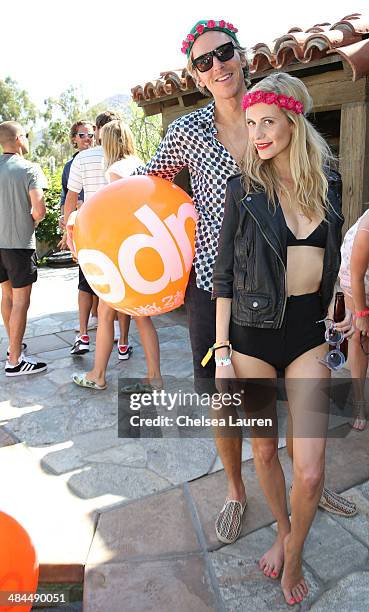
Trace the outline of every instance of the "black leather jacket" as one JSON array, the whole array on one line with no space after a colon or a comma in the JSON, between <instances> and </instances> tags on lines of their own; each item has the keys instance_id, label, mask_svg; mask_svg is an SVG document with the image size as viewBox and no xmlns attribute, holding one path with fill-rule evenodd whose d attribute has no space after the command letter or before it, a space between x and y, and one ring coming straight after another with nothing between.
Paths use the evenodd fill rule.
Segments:
<instances>
[{"instance_id":1,"label":"black leather jacket","mask_svg":"<svg viewBox=\"0 0 369 612\"><path fill-rule=\"evenodd\" d=\"M221 297L232 298L232 319L236 324L245 326L276 329L281 327L284 316L287 298L286 283L287 248L287 230L282 211L278 204L275 213L268 201L265 193L251 193L246 195L241 183L241 174L229 179L227 188L224 217L218 245L218 252L213 275L213 299ZM332 171L327 171L329 186L328 198L331 205L327 214L328 228L320 290L322 309L322 318L326 316L332 297L340 265L341 232L343 221L341 210L341 197L342 185L340 175Z\"/></svg>"}]
</instances>

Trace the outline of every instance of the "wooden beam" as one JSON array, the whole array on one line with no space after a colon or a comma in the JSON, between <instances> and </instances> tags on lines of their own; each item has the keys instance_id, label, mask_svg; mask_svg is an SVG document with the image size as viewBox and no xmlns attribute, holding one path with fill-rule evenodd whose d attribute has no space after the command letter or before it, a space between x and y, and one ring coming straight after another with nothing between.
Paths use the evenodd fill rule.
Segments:
<instances>
[{"instance_id":1,"label":"wooden beam","mask_svg":"<svg viewBox=\"0 0 369 612\"><path fill-rule=\"evenodd\" d=\"M340 170L343 182L343 213L345 217L345 223L344 230L348 229L353 224L369 205L369 102L343 104L341 111L340 152Z\"/></svg>"},{"instance_id":2,"label":"wooden beam","mask_svg":"<svg viewBox=\"0 0 369 612\"><path fill-rule=\"evenodd\" d=\"M303 80L309 91L313 99L315 112L334 110L339 109L342 105L359 102L367 102L369 99L369 78L362 78L355 82L351 80L346 71L341 71L335 71L303 78Z\"/></svg>"}]
</instances>

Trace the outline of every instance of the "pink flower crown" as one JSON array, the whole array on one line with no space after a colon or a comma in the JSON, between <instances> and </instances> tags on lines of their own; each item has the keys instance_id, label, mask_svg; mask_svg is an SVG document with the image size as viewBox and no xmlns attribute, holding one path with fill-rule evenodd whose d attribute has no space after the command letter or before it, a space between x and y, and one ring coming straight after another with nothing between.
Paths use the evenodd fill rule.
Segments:
<instances>
[{"instance_id":1,"label":"pink flower crown","mask_svg":"<svg viewBox=\"0 0 369 612\"><path fill-rule=\"evenodd\" d=\"M214 21L216 20L202 20L196 23L190 32L182 42L182 46L181 51L189 57L190 51L195 40L201 35L205 32L210 30L221 31L225 32L234 39L237 44L238 42L236 35L239 30L230 23L224 20Z\"/></svg>"},{"instance_id":2,"label":"pink flower crown","mask_svg":"<svg viewBox=\"0 0 369 612\"><path fill-rule=\"evenodd\" d=\"M294 98L272 92L268 92L257 90L244 95L242 102L242 109L245 110L258 103L275 104L280 108L284 108L298 114L303 114L304 110L304 105L298 100Z\"/></svg>"}]
</instances>

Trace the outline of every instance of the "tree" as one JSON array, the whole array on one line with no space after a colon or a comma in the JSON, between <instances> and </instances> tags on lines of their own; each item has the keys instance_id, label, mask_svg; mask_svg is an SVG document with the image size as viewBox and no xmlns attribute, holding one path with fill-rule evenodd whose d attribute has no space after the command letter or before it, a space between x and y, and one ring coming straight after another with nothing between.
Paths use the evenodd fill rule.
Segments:
<instances>
[{"instance_id":1,"label":"tree","mask_svg":"<svg viewBox=\"0 0 369 612\"><path fill-rule=\"evenodd\" d=\"M62 169L58 168L57 172L53 174L46 168L43 168L48 181L48 188L45 192L44 195L46 207L46 214L45 218L38 226L36 230L36 236L39 241L47 243L51 249L56 247L57 244L60 239L60 233L58 224L59 220L60 212L61 175Z\"/></svg>"},{"instance_id":2,"label":"tree","mask_svg":"<svg viewBox=\"0 0 369 612\"><path fill-rule=\"evenodd\" d=\"M45 109L42 115L43 119L48 123L47 128L44 129L41 142L36 148L35 152L37 160L43 164L47 164L50 158L54 158L58 167L72 154L73 150L69 140L69 132L71 125L80 119L85 119L89 120L93 123L95 119L94 110L89 107L89 101L83 97L82 92L74 86L70 86L69 88L60 94L59 98L54 98L50 97L45 100Z\"/></svg>"},{"instance_id":3,"label":"tree","mask_svg":"<svg viewBox=\"0 0 369 612\"><path fill-rule=\"evenodd\" d=\"M142 110L132 101L129 108L129 113L127 120L133 133L135 139L137 152L139 157L146 162L153 156L162 138L162 132L161 115L156 115L147 117Z\"/></svg>"},{"instance_id":4,"label":"tree","mask_svg":"<svg viewBox=\"0 0 369 612\"><path fill-rule=\"evenodd\" d=\"M6 77L5 80L0 80L0 122L7 121L17 121L26 127L30 127L36 122L37 112L35 105L31 101L26 91L19 88L18 83L9 77Z\"/></svg>"}]
</instances>

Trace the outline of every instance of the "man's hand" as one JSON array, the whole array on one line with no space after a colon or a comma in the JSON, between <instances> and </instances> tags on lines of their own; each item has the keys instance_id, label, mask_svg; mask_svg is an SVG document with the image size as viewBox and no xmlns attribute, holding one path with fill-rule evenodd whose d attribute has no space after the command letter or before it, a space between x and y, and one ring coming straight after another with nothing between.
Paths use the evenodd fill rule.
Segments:
<instances>
[{"instance_id":1,"label":"man's hand","mask_svg":"<svg viewBox=\"0 0 369 612\"><path fill-rule=\"evenodd\" d=\"M43 190L38 188L39 189L31 189L29 192L31 203L31 215L35 223L35 227L37 227L38 223L44 219L46 212L46 208L43 195Z\"/></svg>"},{"instance_id":2,"label":"man's hand","mask_svg":"<svg viewBox=\"0 0 369 612\"><path fill-rule=\"evenodd\" d=\"M61 239L57 245L57 249L58 247L61 251L66 250L67 250L68 246L67 245L67 233L65 232L64 231Z\"/></svg>"}]
</instances>

